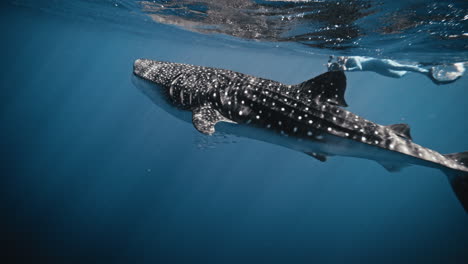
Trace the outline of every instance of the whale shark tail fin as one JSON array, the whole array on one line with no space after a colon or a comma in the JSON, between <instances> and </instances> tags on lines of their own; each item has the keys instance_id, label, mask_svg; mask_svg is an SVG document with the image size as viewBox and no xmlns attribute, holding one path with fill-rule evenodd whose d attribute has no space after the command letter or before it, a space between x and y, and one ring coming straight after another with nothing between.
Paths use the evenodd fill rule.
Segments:
<instances>
[{"instance_id":1,"label":"whale shark tail fin","mask_svg":"<svg viewBox=\"0 0 468 264\"><path fill-rule=\"evenodd\" d=\"M459 200L464 208L467 213L468 211L468 172L466 171L454 170L450 169L450 170L447 169L443 171L447 175L453 190ZM468 152L463 152L459 153L455 153L443 155L455 160L466 167L468 164Z\"/></svg>"}]
</instances>

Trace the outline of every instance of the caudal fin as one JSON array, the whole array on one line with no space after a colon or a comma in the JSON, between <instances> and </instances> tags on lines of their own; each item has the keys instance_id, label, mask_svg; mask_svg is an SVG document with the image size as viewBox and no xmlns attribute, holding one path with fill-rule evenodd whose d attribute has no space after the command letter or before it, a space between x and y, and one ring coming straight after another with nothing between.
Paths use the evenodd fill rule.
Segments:
<instances>
[{"instance_id":1,"label":"caudal fin","mask_svg":"<svg viewBox=\"0 0 468 264\"><path fill-rule=\"evenodd\" d=\"M451 170L449 171L445 171L446 175L447 175L453 190L459 200L464 208L468 212L468 171ZM462 165L468 168L468 152L463 152L459 153L455 153L443 155L455 160Z\"/></svg>"}]
</instances>

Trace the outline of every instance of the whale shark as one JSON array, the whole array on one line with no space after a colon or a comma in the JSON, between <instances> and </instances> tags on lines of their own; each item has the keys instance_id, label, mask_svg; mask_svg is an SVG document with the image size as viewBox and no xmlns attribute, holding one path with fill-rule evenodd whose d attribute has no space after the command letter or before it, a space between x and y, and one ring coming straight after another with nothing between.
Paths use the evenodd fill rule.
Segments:
<instances>
[{"instance_id":1,"label":"whale shark","mask_svg":"<svg viewBox=\"0 0 468 264\"><path fill-rule=\"evenodd\" d=\"M302 152L324 163L331 156L346 156L374 160L392 173L411 165L418 165L439 169L446 174L454 192L464 208L468 213L468 152L442 154L414 143L410 133L410 127L406 124L380 125L365 119L345 109L348 105L345 99L346 77L343 71L329 71L309 80L294 85L290 85L229 70L145 59L137 59L133 66L133 83L165 111L178 118L192 123L196 130L207 135L220 132L267 142Z\"/></svg>"}]
</instances>

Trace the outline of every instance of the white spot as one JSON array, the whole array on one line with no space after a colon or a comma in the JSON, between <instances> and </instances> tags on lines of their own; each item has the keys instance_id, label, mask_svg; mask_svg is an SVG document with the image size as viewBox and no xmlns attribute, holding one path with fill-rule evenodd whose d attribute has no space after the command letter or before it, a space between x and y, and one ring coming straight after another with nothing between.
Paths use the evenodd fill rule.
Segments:
<instances>
[{"instance_id":1,"label":"white spot","mask_svg":"<svg viewBox=\"0 0 468 264\"><path fill-rule=\"evenodd\" d=\"M239 111L239 115L242 115L244 113L241 111Z\"/></svg>"},{"instance_id":2,"label":"white spot","mask_svg":"<svg viewBox=\"0 0 468 264\"><path fill-rule=\"evenodd\" d=\"M278 125L282 125L282 121L278 121Z\"/></svg>"},{"instance_id":3,"label":"white spot","mask_svg":"<svg viewBox=\"0 0 468 264\"><path fill-rule=\"evenodd\" d=\"M281 111L285 111L285 108L281 108Z\"/></svg>"},{"instance_id":4,"label":"white spot","mask_svg":"<svg viewBox=\"0 0 468 264\"><path fill-rule=\"evenodd\" d=\"M307 107L305 107L305 111L308 111L310 109Z\"/></svg>"},{"instance_id":5,"label":"white spot","mask_svg":"<svg viewBox=\"0 0 468 264\"><path fill-rule=\"evenodd\" d=\"M366 137L362 137L361 139L364 143L366 141Z\"/></svg>"},{"instance_id":6,"label":"white spot","mask_svg":"<svg viewBox=\"0 0 468 264\"><path fill-rule=\"evenodd\" d=\"M345 136L348 137L349 137L349 133L345 133Z\"/></svg>"},{"instance_id":7,"label":"white spot","mask_svg":"<svg viewBox=\"0 0 468 264\"><path fill-rule=\"evenodd\" d=\"M333 117L333 120L336 121L338 119L335 117Z\"/></svg>"},{"instance_id":8,"label":"white spot","mask_svg":"<svg viewBox=\"0 0 468 264\"><path fill-rule=\"evenodd\" d=\"M294 127L293 130L294 133L296 133L298 129L297 127Z\"/></svg>"},{"instance_id":9,"label":"white spot","mask_svg":"<svg viewBox=\"0 0 468 264\"><path fill-rule=\"evenodd\" d=\"M375 140L374 142L375 144L379 144L379 141Z\"/></svg>"},{"instance_id":10,"label":"white spot","mask_svg":"<svg viewBox=\"0 0 468 264\"><path fill-rule=\"evenodd\" d=\"M256 115L256 119L260 119L260 116L258 115Z\"/></svg>"},{"instance_id":11,"label":"white spot","mask_svg":"<svg viewBox=\"0 0 468 264\"><path fill-rule=\"evenodd\" d=\"M332 131L332 128L330 127L327 128L328 131Z\"/></svg>"},{"instance_id":12,"label":"white spot","mask_svg":"<svg viewBox=\"0 0 468 264\"><path fill-rule=\"evenodd\" d=\"M313 120L309 120L308 123L311 124L313 123Z\"/></svg>"},{"instance_id":13,"label":"white spot","mask_svg":"<svg viewBox=\"0 0 468 264\"><path fill-rule=\"evenodd\" d=\"M231 105L231 101L228 101L228 105Z\"/></svg>"},{"instance_id":14,"label":"white spot","mask_svg":"<svg viewBox=\"0 0 468 264\"><path fill-rule=\"evenodd\" d=\"M267 124L267 126L265 127L270 128L271 126L271 124Z\"/></svg>"},{"instance_id":15,"label":"white spot","mask_svg":"<svg viewBox=\"0 0 468 264\"><path fill-rule=\"evenodd\" d=\"M379 134L378 131L374 131L374 134L377 135Z\"/></svg>"},{"instance_id":16,"label":"white spot","mask_svg":"<svg viewBox=\"0 0 468 264\"><path fill-rule=\"evenodd\" d=\"M312 136L314 134L310 131L308 131L307 134L308 136Z\"/></svg>"},{"instance_id":17,"label":"white spot","mask_svg":"<svg viewBox=\"0 0 468 264\"><path fill-rule=\"evenodd\" d=\"M298 119L301 120L302 118L302 116L298 116Z\"/></svg>"}]
</instances>

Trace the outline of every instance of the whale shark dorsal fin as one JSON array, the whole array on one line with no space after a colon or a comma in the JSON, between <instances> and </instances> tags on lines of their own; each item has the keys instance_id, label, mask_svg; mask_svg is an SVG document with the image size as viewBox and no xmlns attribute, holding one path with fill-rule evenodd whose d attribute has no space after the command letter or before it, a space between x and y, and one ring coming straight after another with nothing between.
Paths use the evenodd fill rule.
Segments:
<instances>
[{"instance_id":1,"label":"whale shark dorsal fin","mask_svg":"<svg viewBox=\"0 0 468 264\"><path fill-rule=\"evenodd\" d=\"M398 135L405 138L412 140L412 138L410 132L410 128L408 124L394 124L392 125L386 126L393 131Z\"/></svg>"},{"instance_id":2,"label":"whale shark dorsal fin","mask_svg":"<svg viewBox=\"0 0 468 264\"><path fill-rule=\"evenodd\" d=\"M234 122L226 118L220 113L209 105L198 107L192 110L192 122L195 128L200 132L204 134L210 135L214 133L215 129L214 127L217 123L222 121L234 123Z\"/></svg>"},{"instance_id":3,"label":"whale shark dorsal fin","mask_svg":"<svg viewBox=\"0 0 468 264\"><path fill-rule=\"evenodd\" d=\"M318 160L322 162L325 162L327 160L327 156L325 156L325 155L313 152L303 152L306 154L317 159Z\"/></svg>"},{"instance_id":4,"label":"whale shark dorsal fin","mask_svg":"<svg viewBox=\"0 0 468 264\"><path fill-rule=\"evenodd\" d=\"M312 98L320 102L325 103L325 102L344 107L347 107L348 105L345 100L344 96L346 88L346 78L345 74L341 71L329 71L314 78L304 82L297 85L302 91Z\"/></svg>"}]
</instances>

